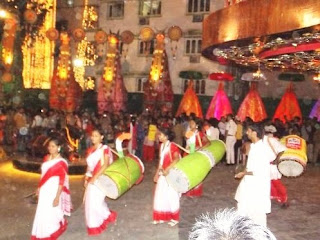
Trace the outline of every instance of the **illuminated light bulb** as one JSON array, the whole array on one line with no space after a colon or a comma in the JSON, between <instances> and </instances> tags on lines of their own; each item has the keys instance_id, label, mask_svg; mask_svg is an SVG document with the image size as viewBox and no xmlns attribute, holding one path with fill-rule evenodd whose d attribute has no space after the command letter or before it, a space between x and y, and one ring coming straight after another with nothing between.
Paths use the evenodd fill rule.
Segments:
<instances>
[{"instance_id":1,"label":"illuminated light bulb","mask_svg":"<svg viewBox=\"0 0 320 240\"><path fill-rule=\"evenodd\" d=\"M12 54L8 53L7 53L4 60L5 62L5 64L10 65L12 64L13 58Z\"/></svg>"},{"instance_id":2,"label":"illuminated light bulb","mask_svg":"<svg viewBox=\"0 0 320 240\"><path fill-rule=\"evenodd\" d=\"M313 78L314 81L319 82L320 82L320 73L317 73Z\"/></svg>"},{"instance_id":3,"label":"illuminated light bulb","mask_svg":"<svg viewBox=\"0 0 320 240\"><path fill-rule=\"evenodd\" d=\"M8 14L5 10L0 10L0 18L5 18L9 15Z\"/></svg>"},{"instance_id":4,"label":"illuminated light bulb","mask_svg":"<svg viewBox=\"0 0 320 240\"><path fill-rule=\"evenodd\" d=\"M83 59L78 58L73 61L75 62L73 62L75 67L81 67L85 64L84 63Z\"/></svg>"}]
</instances>

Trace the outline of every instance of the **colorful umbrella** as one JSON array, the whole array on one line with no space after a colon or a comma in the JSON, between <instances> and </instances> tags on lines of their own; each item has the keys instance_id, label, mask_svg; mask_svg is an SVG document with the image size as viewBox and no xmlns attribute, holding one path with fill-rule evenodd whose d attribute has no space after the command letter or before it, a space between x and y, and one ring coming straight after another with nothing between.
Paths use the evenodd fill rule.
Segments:
<instances>
[{"instance_id":1,"label":"colorful umbrella","mask_svg":"<svg viewBox=\"0 0 320 240\"><path fill-rule=\"evenodd\" d=\"M256 83L252 81L251 85L250 90L241 104L238 110L237 116L239 117L241 121L244 121L246 117L250 117L254 122L259 122L267 118L265 107L261 98L257 90Z\"/></svg>"},{"instance_id":2,"label":"colorful umbrella","mask_svg":"<svg viewBox=\"0 0 320 240\"><path fill-rule=\"evenodd\" d=\"M215 118L219 120L221 119L221 117L225 116L231 113L232 113L232 108L229 100L227 95L224 90L224 84L221 82L220 81L218 89L216 93L212 99L209 106L208 111L207 109L206 119Z\"/></svg>"},{"instance_id":3,"label":"colorful umbrella","mask_svg":"<svg viewBox=\"0 0 320 240\"><path fill-rule=\"evenodd\" d=\"M284 122L288 121L286 120L291 120L295 117L300 117L302 120L302 116L300 107L293 89L292 83L290 83L278 106L275 112L273 119L274 120L277 118Z\"/></svg>"},{"instance_id":4,"label":"colorful umbrella","mask_svg":"<svg viewBox=\"0 0 320 240\"><path fill-rule=\"evenodd\" d=\"M202 118L203 118L203 116L201 106L198 98L196 94L193 89L193 82L191 79L188 84L188 87L180 103L179 107L177 111L176 116L177 117L183 113L185 113L189 116L192 113L194 113L197 117Z\"/></svg>"},{"instance_id":5,"label":"colorful umbrella","mask_svg":"<svg viewBox=\"0 0 320 240\"><path fill-rule=\"evenodd\" d=\"M234 79L234 78L231 74L227 73L219 72L217 73L212 73L209 75L209 79L211 80L222 81L233 81Z\"/></svg>"}]
</instances>

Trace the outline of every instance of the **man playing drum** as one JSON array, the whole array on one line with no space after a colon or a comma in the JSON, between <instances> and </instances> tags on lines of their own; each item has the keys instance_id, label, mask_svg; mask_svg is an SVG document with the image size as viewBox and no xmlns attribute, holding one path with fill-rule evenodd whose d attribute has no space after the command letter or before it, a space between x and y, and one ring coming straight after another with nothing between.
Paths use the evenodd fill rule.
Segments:
<instances>
[{"instance_id":1,"label":"man playing drum","mask_svg":"<svg viewBox=\"0 0 320 240\"><path fill-rule=\"evenodd\" d=\"M261 125L257 123L253 123L248 126L247 133L248 137L252 142L248 155L247 168L243 171L236 174L234 178L242 179L236 191L235 200L238 202L237 207L240 214L250 217L258 224L265 226L267 225L267 219L266 214L271 213L270 186L270 162L276 157L268 142L263 136L263 129Z\"/></svg>"}]
</instances>

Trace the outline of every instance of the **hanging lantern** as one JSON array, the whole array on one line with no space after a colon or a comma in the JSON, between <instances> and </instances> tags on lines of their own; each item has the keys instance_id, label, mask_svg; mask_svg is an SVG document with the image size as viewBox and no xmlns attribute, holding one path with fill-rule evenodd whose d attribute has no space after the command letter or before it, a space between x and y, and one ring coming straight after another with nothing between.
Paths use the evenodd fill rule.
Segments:
<instances>
[{"instance_id":1,"label":"hanging lantern","mask_svg":"<svg viewBox=\"0 0 320 240\"><path fill-rule=\"evenodd\" d=\"M123 43L128 44L132 43L134 39L134 34L129 30L127 30L121 33L121 39Z\"/></svg>"},{"instance_id":2,"label":"hanging lantern","mask_svg":"<svg viewBox=\"0 0 320 240\"><path fill-rule=\"evenodd\" d=\"M76 41L80 41L84 39L85 37L85 31L81 28L76 28L73 32L73 36L75 40Z\"/></svg>"},{"instance_id":3,"label":"hanging lantern","mask_svg":"<svg viewBox=\"0 0 320 240\"><path fill-rule=\"evenodd\" d=\"M102 30L98 31L97 31L94 37L96 42L99 44L101 44L105 43L107 39L107 35L106 32L105 32Z\"/></svg>"},{"instance_id":4,"label":"hanging lantern","mask_svg":"<svg viewBox=\"0 0 320 240\"><path fill-rule=\"evenodd\" d=\"M27 9L24 13L23 15L26 22L30 24L34 24L37 20L37 16L36 12L30 9Z\"/></svg>"},{"instance_id":5,"label":"hanging lantern","mask_svg":"<svg viewBox=\"0 0 320 240\"><path fill-rule=\"evenodd\" d=\"M178 41L182 36L182 31L180 27L176 26L171 26L168 31L168 35L170 39L170 40L174 41Z\"/></svg>"},{"instance_id":6,"label":"hanging lantern","mask_svg":"<svg viewBox=\"0 0 320 240\"><path fill-rule=\"evenodd\" d=\"M141 29L140 32L140 37L142 41L146 42L151 41L154 37L154 31L149 27L145 27Z\"/></svg>"},{"instance_id":7,"label":"hanging lantern","mask_svg":"<svg viewBox=\"0 0 320 240\"><path fill-rule=\"evenodd\" d=\"M46 37L50 40L53 41L57 40L59 36L59 32L54 28L49 28L51 29L48 29L46 33Z\"/></svg>"}]
</instances>

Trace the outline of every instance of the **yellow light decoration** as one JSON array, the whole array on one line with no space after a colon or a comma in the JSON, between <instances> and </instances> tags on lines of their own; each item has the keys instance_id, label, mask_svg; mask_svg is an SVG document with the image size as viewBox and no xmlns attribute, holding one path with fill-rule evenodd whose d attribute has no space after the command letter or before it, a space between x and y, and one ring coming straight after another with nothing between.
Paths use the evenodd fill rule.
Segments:
<instances>
[{"instance_id":1,"label":"yellow light decoration","mask_svg":"<svg viewBox=\"0 0 320 240\"><path fill-rule=\"evenodd\" d=\"M11 49L11 51L8 49L3 48L2 54L4 63L7 65L10 65L11 67L13 60L13 53Z\"/></svg>"},{"instance_id":2,"label":"yellow light decoration","mask_svg":"<svg viewBox=\"0 0 320 240\"><path fill-rule=\"evenodd\" d=\"M7 18L8 14L5 10L0 10L0 18Z\"/></svg>"},{"instance_id":3,"label":"yellow light decoration","mask_svg":"<svg viewBox=\"0 0 320 240\"><path fill-rule=\"evenodd\" d=\"M61 41L60 52L59 61L58 59L57 73L60 80L65 81L69 79L70 77L70 73L71 69L70 68L71 64L70 57L70 47L69 45L70 39L67 33L63 32L60 36Z\"/></svg>"},{"instance_id":4,"label":"yellow light decoration","mask_svg":"<svg viewBox=\"0 0 320 240\"><path fill-rule=\"evenodd\" d=\"M44 3L46 3L45 8L48 12L46 13L46 17L42 27L39 29L39 34L33 42L31 42L31 37L27 35L25 39L22 47L23 57L23 82L25 88L31 88L50 89L52 76L53 75L54 61L53 53L54 51L54 42L49 40L46 36L47 30L51 29L55 27L56 15L56 0L43 0Z\"/></svg>"},{"instance_id":5,"label":"yellow light decoration","mask_svg":"<svg viewBox=\"0 0 320 240\"><path fill-rule=\"evenodd\" d=\"M88 77L85 82L86 82L85 85L85 90L94 90L95 88L95 79L92 77Z\"/></svg>"},{"instance_id":6,"label":"yellow light decoration","mask_svg":"<svg viewBox=\"0 0 320 240\"><path fill-rule=\"evenodd\" d=\"M317 73L313 78L314 81L318 83L320 83L320 73Z\"/></svg>"},{"instance_id":7,"label":"yellow light decoration","mask_svg":"<svg viewBox=\"0 0 320 240\"><path fill-rule=\"evenodd\" d=\"M78 45L77 48L77 54L76 59L83 62L82 66L74 66L74 70L73 68L75 79L79 84L82 89L85 90L85 81L84 77L85 71L85 66L93 66L95 65L95 61L98 57L95 53L95 48L93 44L88 41L86 37L84 37ZM93 29L96 27L98 19L98 15L96 10L95 7L89 7L88 4L89 0L84 0L84 9L83 14L82 25L83 29Z\"/></svg>"},{"instance_id":8,"label":"yellow light decoration","mask_svg":"<svg viewBox=\"0 0 320 240\"><path fill-rule=\"evenodd\" d=\"M79 84L82 89L84 89L84 85L85 81L84 79L85 69L85 53L87 46L87 41L86 36L79 44L78 42L76 59L80 60L83 62L82 66L74 66L74 73L75 79Z\"/></svg>"},{"instance_id":9,"label":"yellow light decoration","mask_svg":"<svg viewBox=\"0 0 320 240\"><path fill-rule=\"evenodd\" d=\"M108 38L108 48L107 53L106 62L104 70L105 71L103 75L104 80L108 83L110 83L113 81L114 77L116 64L117 48L118 39L117 38L115 35L110 35Z\"/></svg>"},{"instance_id":10,"label":"yellow light decoration","mask_svg":"<svg viewBox=\"0 0 320 240\"><path fill-rule=\"evenodd\" d=\"M96 8L97 7L92 6L88 6L88 0L84 0L84 9L83 16L82 25L84 28L85 29L95 29L97 25L98 21L98 14Z\"/></svg>"},{"instance_id":11,"label":"yellow light decoration","mask_svg":"<svg viewBox=\"0 0 320 240\"><path fill-rule=\"evenodd\" d=\"M84 85L85 81L84 78L85 70L85 66L94 66L95 64L95 60L97 59L97 55L95 53L95 49L94 45L90 42L87 41L87 38L85 38L78 44L77 49L77 53L76 58L77 60L82 61L83 64L78 66L74 65L74 72L76 81L78 82L82 89L84 89Z\"/></svg>"},{"instance_id":12,"label":"yellow light decoration","mask_svg":"<svg viewBox=\"0 0 320 240\"><path fill-rule=\"evenodd\" d=\"M156 48L154 51L153 57L153 61L151 67L150 73L150 77L149 79L152 86L154 87L158 84L160 79L161 79L161 76L163 68L163 64L164 58L163 60L164 46L164 35L160 33L156 35L157 43Z\"/></svg>"},{"instance_id":13,"label":"yellow light decoration","mask_svg":"<svg viewBox=\"0 0 320 240\"><path fill-rule=\"evenodd\" d=\"M5 69L9 72L11 68L13 60L13 52L15 39L15 35L17 26L17 23L15 19L11 18L6 18L4 22L5 23L3 29L4 31L1 43L2 43L2 61Z\"/></svg>"}]
</instances>

